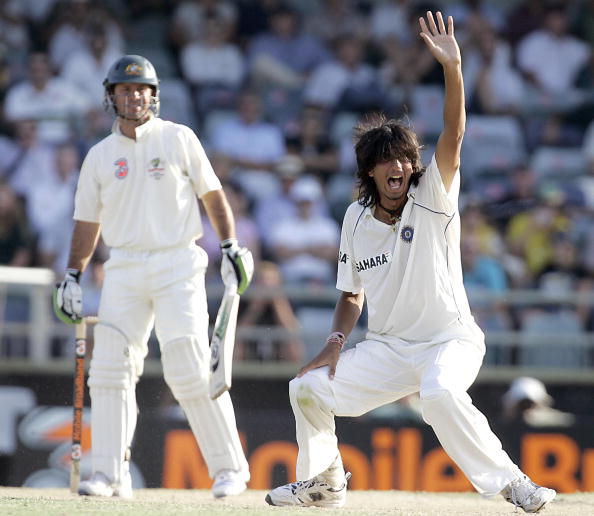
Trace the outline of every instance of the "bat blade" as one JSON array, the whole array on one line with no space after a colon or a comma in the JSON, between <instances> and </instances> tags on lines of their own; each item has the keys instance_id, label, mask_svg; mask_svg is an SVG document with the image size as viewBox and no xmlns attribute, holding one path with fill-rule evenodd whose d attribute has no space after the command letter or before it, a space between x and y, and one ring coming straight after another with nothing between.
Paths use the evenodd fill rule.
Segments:
<instances>
[{"instance_id":1,"label":"bat blade","mask_svg":"<svg viewBox=\"0 0 594 516\"><path fill-rule=\"evenodd\" d=\"M231 388L233 354L235 339L239 301L240 297L236 289L226 289L220 306L216 318L211 344L210 379L210 383L209 387L211 399L215 399Z\"/></svg>"}]
</instances>

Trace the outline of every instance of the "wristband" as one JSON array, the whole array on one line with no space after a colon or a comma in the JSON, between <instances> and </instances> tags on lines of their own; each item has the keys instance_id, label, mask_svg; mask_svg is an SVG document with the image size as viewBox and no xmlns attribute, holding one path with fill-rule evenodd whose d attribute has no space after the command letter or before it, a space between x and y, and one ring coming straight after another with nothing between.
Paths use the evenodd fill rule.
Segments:
<instances>
[{"instance_id":1,"label":"wristband","mask_svg":"<svg viewBox=\"0 0 594 516\"><path fill-rule=\"evenodd\" d=\"M339 344L341 351L344 346L346 339L345 335L342 333L337 331L332 333L328 336L326 340L326 344L335 343L335 344Z\"/></svg>"},{"instance_id":2,"label":"wristband","mask_svg":"<svg viewBox=\"0 0 594 516\"><path fill-rule=\"evenodd\" d=\"M70 268L68 268L65 275L74 278L77 283L80 283L81 271L76 269Z\"/></svg>"},{"instance_id":3,"label":"wristband","mask_svg":"<svg viewBox=\"0 0 594 516\"><path fill-rule=\"evenodd\" d=\"M220 248L224 250L234 246L234 245L238 246L238 239L236 238L227 238L229 239L222 240L220 243Z\"/></svg>"}]
</instances>

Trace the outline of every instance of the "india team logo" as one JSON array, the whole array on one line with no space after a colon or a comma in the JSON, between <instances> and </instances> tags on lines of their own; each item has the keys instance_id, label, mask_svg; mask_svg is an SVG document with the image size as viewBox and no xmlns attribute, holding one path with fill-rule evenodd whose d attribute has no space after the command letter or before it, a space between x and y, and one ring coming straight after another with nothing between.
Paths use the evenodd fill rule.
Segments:
<instances>
[{"instance_id":1,"label":"india team logo","mask_svg":"<svg viewBox=\"0 0 594 516\"><path fill-rule=\"evenodd\" d=\"M116 167L115 174L116 178L120 179L124 179L127 176L129 169L126 158L118 158L114 163L114 164L117 168Z\"/></svg>"},{"instance_id":2,"label":"india team logo","mask_svg":"<svg viewBox=\"0 0 594 516\"><path fill-rule=\"evenodd\" d=\"M407 243L411 243L414 235L414 228L411 226L404 226L401 231L400 236L403 241Z\"/></svg>"}]
</instances>

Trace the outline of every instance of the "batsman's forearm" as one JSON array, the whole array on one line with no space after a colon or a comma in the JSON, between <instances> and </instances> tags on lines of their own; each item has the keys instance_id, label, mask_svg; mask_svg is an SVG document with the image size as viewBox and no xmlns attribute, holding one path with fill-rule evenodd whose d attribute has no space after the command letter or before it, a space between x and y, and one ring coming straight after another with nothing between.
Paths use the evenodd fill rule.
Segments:
<instances>
[{"instance_id":1,"label":"batsman's forearm","mask_svg":"<svg viewBox=\"0 0 594 516\"><path fill-rule=\"evenodd\" d=\"M332 329L333 332L341 332L347 337L351 333L361 314L364 300L364 294L362 290L359 294L355 294L344 292L342 293L337 302L334 314Z\"/></svg>"},{"instance_id":2,"label":"batsman's forearm","mask_svg":"<svg viewBox=\"0 0 594 516\"><path fill-rule=\"evenodd\" d=\"M236 234L234 217L230 206L225 195L224 191L222 189L209 192L201 198L208 217L220 240L222 241L231 238L236 238Z\"/></svg>"},{"instance_id":3,"label":"batsman's forearm","mask_svg":"<svg viewBox=\"0 0 594 516\"><path fill-rule=\"evenodd\" d=\"M75 221L68 263L68 268L79 270L81 272L85 270L92 256L97 244L100 232L100 224L96 223L80 221Z\"/></svg>"}]
</instances>

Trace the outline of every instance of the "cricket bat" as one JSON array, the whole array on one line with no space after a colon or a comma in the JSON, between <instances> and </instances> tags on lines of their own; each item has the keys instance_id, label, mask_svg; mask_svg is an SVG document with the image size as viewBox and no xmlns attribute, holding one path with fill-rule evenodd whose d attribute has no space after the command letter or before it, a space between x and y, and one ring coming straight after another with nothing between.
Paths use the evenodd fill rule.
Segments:
<instances>
[{"instance_id":1,"label":"cricket bat","mask_svg":"<svg viewBox=\"0 0 594 516\"><path fill-rule=\"evenodd\" d=\"M226 288L216 317L213 334L211 342L210 381L209 389L211 399L215 399L231 388L232 378L232 368L239 300L240 296L237 292L237 286Z\"/></svg>"},{"instance_id":2,"label":"cricket bat","mask_svg":"<svg viewBox=\"0 0 594 516\"><path fill-rule=\"evenodd\" d=\"M80 480L80 463L82 456L82 434L83 426L85 365L87 330L87 324L96 324L99 320L95 317L88 316L83 318L75 327L75 367L73 387L73 410L72 433L71 459L70 480L70 492L77 493L78 487Z\"/></svg>"}]
</instances>

